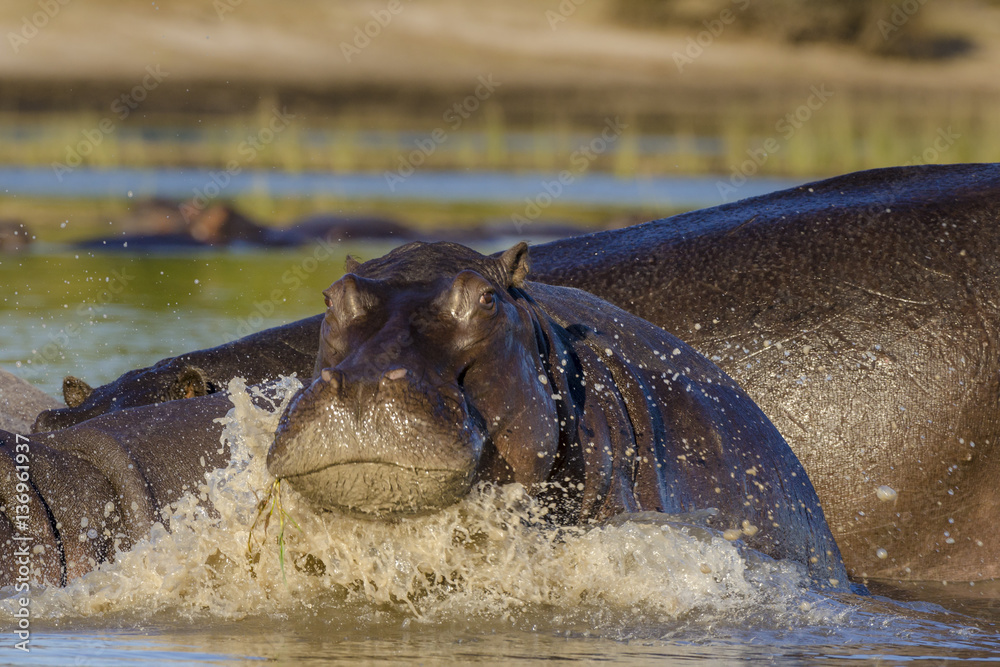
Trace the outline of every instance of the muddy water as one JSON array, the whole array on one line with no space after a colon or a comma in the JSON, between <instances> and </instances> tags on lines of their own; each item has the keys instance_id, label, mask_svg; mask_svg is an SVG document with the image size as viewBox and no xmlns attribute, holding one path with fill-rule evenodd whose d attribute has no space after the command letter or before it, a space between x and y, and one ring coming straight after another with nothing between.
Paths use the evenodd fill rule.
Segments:
<instances>
[{"instance_id":1,"label":"muddy water","mask_svg":"<svg viewBox=\"0 0 1000 667\"><path fill-rule=\"evenodd\" d=\"M281 508L264 527L258 508L273 483L262 462L281 406L299 382L292 377L277 387L275 399L252 402L245 388L236 383L223 437L232 448L231 464L208 475L195 493L164 510L172 531L156 528L140 545L63 589L31 589L30 654L14 649L17 598L10 589L0 592L0 664L258 663L262 660L315 665L331 660L430 664L442 662L536 662L559 659L632 663L642 660L707 658L720 663L768 660L783 663L933 659L1000 661L1000 594L989 586L927 585L908 589L880 588L892 597L829 596L808 589L800 565L774 561L679 521L629 521L582 530L558 530L538 520L543 511L517 487L482 487L462 503L436 515L394 523L375 523L314 511L290 489L280 489ZM205 329L222 339L251 314L273 283L255 277L302 261L291 255L279 258L158 259L155 263L107 267L100 258L79 258L56 277L46 278L44 258L29 258L3 275L10 280L31 269L36 280L10 284L2 331L11 348L30 352L31 338L54 329L68 333L62 353L71 357L79 373L99 383L118 374L101 342L124 351L113 362L128 368L158 359L166 349L198 347ZM319 292L304 283L268 316L280 320L315 312L308 297ZM121 268L140 276L103 306L88 291ZM66 362L44 359L40 366L21 365L51 391ZM75 313L79 302L99 307L94 321L74 334L64 313ZM317 270L307 277L325 287L333 278ZM26 356L9 352L5 367Z\"/></svg>"}]
</instances>

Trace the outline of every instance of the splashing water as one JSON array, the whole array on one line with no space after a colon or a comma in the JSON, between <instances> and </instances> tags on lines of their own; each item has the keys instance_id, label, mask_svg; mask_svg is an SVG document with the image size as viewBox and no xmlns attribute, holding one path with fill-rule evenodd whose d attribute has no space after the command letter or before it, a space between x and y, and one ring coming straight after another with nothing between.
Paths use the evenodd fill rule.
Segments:
<instances>
[{"instance_id":1,"label":"splashing water","mask_svg":"<svg viewBox=\"0 0 1000 667\"><path fill-rule=\"evenodd\" d=\"M171 531L159 524L135 547L61 589L32 590L32 614L36 622L56 624L76 619L128 619L128 623L205 619L220 623L249 618L304 619L352 627L388 617L403 623L444 624L479 619L487 626L503 621L509 627L593 633L609 636L664 635L695 624L724 636L718 625L770 633L796 626L801 632L846 625L892 628L901 609L864 610L854 595L829 596L809 589L802 565L768 559L703 528L668 520L622 521L590 528L557 528L540 519L544 510L519 486L480 485L462 502L434 515L393 522L376 522L316 511L285 484L279 489L281 508L295 521L252 528L273 479L264 464L280 414L300 383L286 377L263 393L235 379L229 387L234 407L224 419L223 439L232 449L229 466L207 473L198 490L165 508ZM9 621L14 602L0 598L0 624Z\"/></svg>"}]
</instances>

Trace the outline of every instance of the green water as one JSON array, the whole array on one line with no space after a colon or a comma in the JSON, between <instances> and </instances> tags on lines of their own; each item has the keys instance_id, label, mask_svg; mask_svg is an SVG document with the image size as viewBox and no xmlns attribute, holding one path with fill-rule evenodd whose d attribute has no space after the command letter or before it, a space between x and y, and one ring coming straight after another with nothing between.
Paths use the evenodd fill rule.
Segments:
<instances>
[{"instance_id":1,"label":"green water","mask_svg":"<svg viewBox=\"0 0 1000 667\"><path fill-rule=\"evenodd\" d=\"M318 245L290 250L246 253L228 252L198 252L181 255L136 255L77 251L0 258L0 341L0 366L58 396L64 374L78 375L94 386L110 381L131 368L148 365L164 357L220 344L255 331L319 313L324 306L321 291L340 276L348 252L364 258L382 255L389 246L325 247Z\"/></svg>"}]
</instances>

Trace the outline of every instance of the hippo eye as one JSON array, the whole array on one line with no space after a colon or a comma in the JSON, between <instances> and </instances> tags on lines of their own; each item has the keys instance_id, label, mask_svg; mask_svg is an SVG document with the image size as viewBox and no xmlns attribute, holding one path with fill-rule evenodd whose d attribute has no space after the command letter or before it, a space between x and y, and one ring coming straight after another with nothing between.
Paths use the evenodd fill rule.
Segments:
<instances>
[{"instance_id":1,"label":"hippo eye","mask_svg":"<svg viewBox=\"0 0 1000 667\"><path fill-rule=\"evenodd\" d=\"M333 306L333 302L330 296L324 294L324 301L327 308L331 308Z\"/></svg>"},{"instance_id":2,"label":"hippo eye","mask_svg":"<svg viewBox=\"0 0 1000 667\"><path fill-rule=\"evenodd\" d=\"M480 306L485 309L490 310L494 308L496 299L495 294L493 290L489 290L484 292L480 295L479 302Z\"/></svg>"}]
</instances>

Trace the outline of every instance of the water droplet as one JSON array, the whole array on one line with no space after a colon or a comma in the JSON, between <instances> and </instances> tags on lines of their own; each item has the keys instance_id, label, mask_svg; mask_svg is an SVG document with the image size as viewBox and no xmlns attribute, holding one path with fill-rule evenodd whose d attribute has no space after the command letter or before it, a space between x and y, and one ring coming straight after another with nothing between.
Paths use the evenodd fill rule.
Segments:
<instances>
[{"instance_id":1,"label":"water droplet","mask_svg":"<svg viewBox=\"0 0 1000 667\"><path fill-rule=\"evenodd\" d=\"M876 494L879 500L888 502L897 500L897 492L893 488L886 485L882 485L876 488Z\"/></svg>"}]
</instances>

